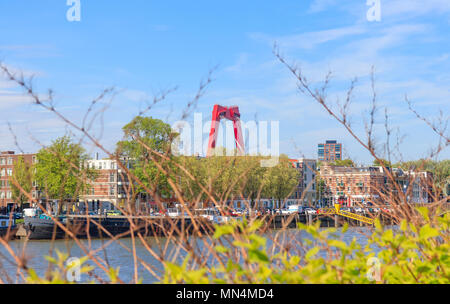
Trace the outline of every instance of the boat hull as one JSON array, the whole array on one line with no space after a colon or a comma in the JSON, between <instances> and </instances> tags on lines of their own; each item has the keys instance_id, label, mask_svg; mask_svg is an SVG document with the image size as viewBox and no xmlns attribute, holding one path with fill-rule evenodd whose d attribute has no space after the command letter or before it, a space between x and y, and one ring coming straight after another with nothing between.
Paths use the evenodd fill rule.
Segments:
<instances>
[{"instance_id":1,"label":"boat hull","mask_svg":"<svg viewBox=\"0 0 450 304\"><path fill-rule=\"evenodd\" d=\"M12 226L14 227L9 228L9 231L8 228L3 228L5 227L0 228L0 237L4 238L5 239L10 240L16 238L16 235L18 228L17 226Z\"/></svg>"},{"instance_id":2,"label":"boat hull","mask_svg":"<svg viewBox=\"0 0 450 304\"><path fill-rule=\"evenodd\" d=\"M63 222L66 228L70 231L78 238L107 238L111 236L129 237L131 234L129 220L123 217L89 217L89 221L86 217L70 217ZM134 234L140 233L144 236L156 236L154 235L164 236L166 232L172 230L172 224L178 227L177 231L192 230L191 219L184 219L184 220L173 218L156 218L151 221L139 220L135 221L135 229ZM60 239L67 237L65 232L50 219L31 217L24 218L24 227L29 240ZM97 224L101 225L103 229L99 228Z\"/></svg>"},{"instance_id":3,"label":"boat hull","mask_svg":"<svg viewBox=\"0 0 450 304\"><path fill-rule=\"evenodd\" d=\"M52 219L39 218L35 217L24 217L24 226L28 239L32 240L49 239L60 239L65 237L66 233L59 227L55 223Z\"/></svg>"}]
</instances>

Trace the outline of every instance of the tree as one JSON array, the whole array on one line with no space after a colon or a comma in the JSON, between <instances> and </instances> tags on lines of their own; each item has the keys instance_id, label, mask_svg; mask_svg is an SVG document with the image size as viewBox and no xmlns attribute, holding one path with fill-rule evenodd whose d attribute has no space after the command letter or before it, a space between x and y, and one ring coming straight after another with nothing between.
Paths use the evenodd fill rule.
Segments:
<instances>
[{"instance_id":1,"label":"tree","mask_svg":"<svg viewBox=\"0 0 450 304\"><path fill-rule=\"evenodd\" d=\"M280 157L278 165L268 169L265 176L265 182L267 186L267 195L271 197L277 201L280 207L282 201L288 197L299 183L300 173L294 168L292 166L288 159L283 157L283 158Z\"/></svg>"},{"instance_id":2,"label":"tree","mask_svg":"<svg viewBox=\"0 0 450 304\"><path fill-rule=\"evenodd\" d=\"M205 170L204 159L195 157L185 156L180 156L177 160L179 165L186 169L195 179L194 180L183 171L181 169L177 170L178 184L182 192L183 197L192 202L197 201L202 201L206 198L206 194L201 188L199 184L202 180L204 175L205 175L204 170Z\"/></svg>"},{"instance_id":3,"label":"tree","mask_svg":"<svg viewBox=\"0 0 450 304\"><path fill-rule=\"evenodd\" d=\"M386 167L392 167L392 166L391 162L388 161L384 159L376 159L373 161L373 165L377 166L381 166L384 165Z\"/></svg>"},{"instance_id":4,"label":"tree","mask_svg":"<svg viewBox=\"0 0 450 304\"><path fill-rule=\"evenodd\" d=\"M172 141L178 134L172 131L171 126L165 123L161 120L148 117L137 116L129 123L122 128L124 133L123 140L118 142L116 151L118 155L130 159L133 165L131 172L141 181L144 186L136 185L136 194L145 192L145 186L156 194L164 198L168 198L172 196L173 192L168 182L168 178L175 178L175 176L164 173L155 163L161 165L163 169L173 172L173 168L169 162L165 161L159 156L151 151L154 151L163 154L172 159L171 150Z\"/></svg>"},{"instance_id":5,"label":"tree","mask_svg":"<svg viewBox=\"0 0 450 304\"><path fill-rule=\"evenodd\" d=\"M354 167L354 162L350 159L345 159L343 160L335 160L335 161L330 164L332 165L337 166Z\"/></svg>"},{"instance_id":6,"label":"tree","mask_svg":"<svg viewBox=\"0 0 450 304\"><path fill-rule=\"evenodd\" d=\"M325 181L321 178L319 174L316 174L316 198L318 198L319 199L321 204L323 205L324 198L326 189L326 185Z\"/></svg>"},{"instance_id":7,"label":"tree","mask_svg":"<svg viewBox=\"0 0 450 304\"><path fill-rule=\"evenodd\" d=\"M268 169L267 167L262 167L261 162L262 158L254 156L248 156L244 157L241 157L241 161L242 171L246 172L243 177L240 185L241 189L243 195L250 200L250 206L253 207L256 199L262 195L266 194L265 188L267 181L264 177ZM257 208L260 206L254 206Z\"/></svg>"},{"instance_id":8,"label":"tree","mask_svg":"<svg viewBox=\"0 0 450 304\"><path fill-rule=\"evenodd\" d=\"M62 206L62 202L68 200L73 200L88 189L89 185L89 181L95 177L95 172L87 168L83 168L88 157L84 149L80 144L74 143L69 136L63 136L53 141L49 147L43 148L36 154L37 160L35 178L47 200L59 200L58 213L60 212Z\"/></svg>"},{"instance_id":9,"label":"tree","mask_svg":"<svg viewBox=\"0 0 450 304\"><path fill-rule=\"evenodd\" d=\"M28 196L25 194L30 194L32 188L33 178L33 170L32 165L28 163L24 160L23 156L19 156L16 162L14 163L13 174L9 181L11 185L12 194L12 198L14 202L18 203L19 206L22 207L24 203L29 201Z\"/></svg>"}]
</instances>

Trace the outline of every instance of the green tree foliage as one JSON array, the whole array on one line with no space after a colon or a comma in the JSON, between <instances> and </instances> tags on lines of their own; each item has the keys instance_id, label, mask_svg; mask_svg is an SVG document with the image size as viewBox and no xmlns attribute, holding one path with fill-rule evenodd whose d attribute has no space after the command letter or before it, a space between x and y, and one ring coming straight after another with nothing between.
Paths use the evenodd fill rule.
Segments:
<instances>
[{"instance_id":1,"label":"green tree foliage","mask_svg":"<svg viewBox=\"0 0 450 304\"><path fill-rule=\"evenodd\" d=\"M316 177L316 198L321 199L323 202L323 199L325 195L326 185L325 180L323 180L320 176L320 174L317 174Z\"/></svg>"},{"instance_id":2,"label":"green tree foliage","mask_svg":"<svg viewBox=\"0 0 450 304\"><path fill-rule=\"evenodd\" d=\"M11 188L12 192L12 197L13 201L17 203L20 207L21 206L30 200L26 194L30 195L31 193L33 178L34 178L33 169L32 165L26 162L23 156L19 156L17 160L14 164L13 175L10 179ZM16 186L16 182L20 186L20 187Z\"/></svg>"},{"instance_id":3,"label":"green tree foliage","mask_svg":"<svg viewBox=\"0 0 450 304\"><path fill-rule=\"evenodd\" d=\"M343 166L350 167L354 167L354 162L350 159L346 159L342 160L336 160L335 162L331 163L336 166Z\"/></svg>"},{"instance_id":4,"label":"green tree foliage","mask_svg":"<svg viewBox=\"0 0 450 304\"><path fill-rule=\"evenodd\" d=\"M380 159L380 160L375 159L373 162L373 165L377 166L381 166L382 164L386 167L392 167L392 164L388 161L384 159Z\"/></svg>"},{"instance_id":5,"label":"green tree foliage","mask_svg":"<svg viewBox=\"0 0 450 304\"><path fill-rule=\"evenodd\" d=\"M257 208L261 206L255 205L255 200L259 197L264 197L270 194L267 189L266 191L267 180L265 177L270 168L262 167L261 164L262 157L257 157L247 156L242 158L242 167L243 175L241 179L240 188L241 192L245 198L248 198L250 202L250 206Z\"/></svg>"},{"instance_id":6,"label":"green tree foliage","mask_svg":"<svg viewBox=\"0 0 450 304\"><path fill-rule=\"evenodd\" d=\"M275 253L267 247L267 239L256 232L263 223L256 221L249 223L245 221L238 221L216 227L214 238L216 242L215 253L225 262L216 264L209 268L191 268L193 261L188 254L182 266L166 262L163 283L181 283L194 284L220 283L293 284L374 284L378 283L391 284L450 284L450 260L449 256L450 244L448 231L450 222L450 214L430 220L423 208L422 212L424 223L420 228L403 220L399 229L383 228L377 219L375 229L367 235L368 241L365 246L358 243L356 239L345 241L341 239L334 228L320 229L320 223L308 226L300 224L299 229L304 235L305 247L300 254L283 251ZM231 239L233 247L220 245L227 239ZM239 250L239 255L232 255L233 250ZM246 257L245 261L239 260L241 255ZM347 225L342 232L347 230Z\"/></svg>"},{"instance_id":7,"label":"green tree foliage","mask_svg":"<svg viewBox=\"0 0 450 304\"><path fill-rule=\"evenodd\" d=\"M124 133L123 140L118 142L116 151L118 155L130 159L133 165L132 172L147 187L162 197L165 198L172 196L172 190L168 182L169 174L165 174L156 164L160 165L165 169L172 171L170 160L169 162L152 152L153 151L163 154L172 159L171 150L172 140L178 135L171 129L170 125L165 123L161 120L148 117L137 116L129 123L122 128ZM144 192L144 189L138 185L135 193Z\"/></svg>"},{"instance_id":8,"label":"green tree foliage","mask_svg":"<svg viewBox=\"0 0 450 304\"><path fill-rule=\"evenodd\" d=\"M95 177L95 173L87 168L83 167L88 158L83 147L79 144L73 142L71 138L67 136L63 136L53 141L49 147L43 148L36 155L37 159L35 179L41 188L44 195L47 199L57 199L61 201L74 199L78 196L84 193L89 186L89 180Z\"/></svg>"},{"instance_id":9,"label":"green tree foliage","mask_svg":"<svg viewBox=\"0 0 450 304\"><path fill-rule=\"evenodd\" d=\"M201 185L219 202L238 198L243 198L248 200L252 207L261 207L256 204L256 198L273 198L281 201L288 197L299 183L300 173L292 166L287 157L280 157L280 161L278 165L274 167L262 167L260 161L268 157L254 156L215 156L207 158L183 157L178 158L179 163L183 165L191 174L196 179L193 179L183 172L179 171L179 181L184 195L188 200L209 201L208 197L202 189Z\"/></svg>"},{"instance_id":10,"label":"green tree foliage","mask_svg":"<svg viewBox=\"0 0 450 304\"><path fill-rule=\"evenodd\" d=\"M267 186L267 190L266 194L271 198L278 202L281 207L283 201L293 192L298 185L300 180L301 173L294 168L287 157L282 158L280 157L278 165L269 169L266 173L265 178L265 183Z\"/></svg>"}]
</instances>

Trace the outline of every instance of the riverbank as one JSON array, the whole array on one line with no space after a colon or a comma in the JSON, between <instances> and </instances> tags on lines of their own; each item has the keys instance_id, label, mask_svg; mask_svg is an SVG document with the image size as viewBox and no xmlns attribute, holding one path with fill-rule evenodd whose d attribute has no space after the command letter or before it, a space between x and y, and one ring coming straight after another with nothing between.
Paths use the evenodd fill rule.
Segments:
<instances>
[{"instance_id":1,"label":"riverbank","mask_svg":"<svg viewBox=\"0 0 450 304\"><path fill-rule=\"evenodd\" d=\"M214 225L231 221L232 217L225 217L209 219L202 217L194 217L194 220L188 217L146 216L114 216L92 215L88 216L82 215L69 215L62 220L66 228L79 238L106 238L114 236L125 237L129 237L133 232L135 235L139 232L144 236L167 236L168 234L179 235L179 234L188 235L194 232L202 234L212 234L215 230ZM298 214L284 215L279 214L275 215L266 214L266 215L256 217L264 222L262 228L264 231L269 229L296 228L299 223L306 224L313 224L320 220L321 227L341 227L345 224L357 227L372 226L357 220L337 215ZM66 237L66 232L57 225L50 219L30 218L26 218L24 223L19 225L14 238L43 239L50 239L54 238L59 239ZM391 218L380 214L378 218L383 225L390 225L394 224ZM241 221L242 217L233 217Z\"/></svg>"}]
</instances>

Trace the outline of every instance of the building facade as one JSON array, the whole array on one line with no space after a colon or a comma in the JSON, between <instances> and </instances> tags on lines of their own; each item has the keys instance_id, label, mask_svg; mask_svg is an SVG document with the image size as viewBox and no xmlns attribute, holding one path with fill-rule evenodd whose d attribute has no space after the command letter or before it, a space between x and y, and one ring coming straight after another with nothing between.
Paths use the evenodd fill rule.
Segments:
<instances>
[{"instance_id":1,"label":"building facade","mask_svg":"<svg viewBox=\"0 0 450 304\"><path fill-rule=\"evenodd\" d=\"M328 162L333 162L337 160L342 160L342 144L336 142L338 141L334 140L328 140L324 143L322 143L318 144L318 159L319 161Z\"/></svg>"},{"instance_id":2,"label":"building facade","mask_svg":"<svg viewBox=\"0 0 450 304\"><path fill-rule=\"evenodd\" d=\"M10 179L12 178L14 171L14 165L19 158L23 157L24 161L29 164L32 165L36 163L36 154L17 154L13 151L5 151L0 153L0 207L12 208L13 204L14 204ZM32 192L31 194L33 198L39 198L39 193L36 182L33 182L32 187Z\"/></svg>"},{"instance_id":3,"label":"building facade","mask_svg":"<svg viewBox=\"0 0 450 304\"><path fill-rule=\"evenodd\" d=\"M330 205L338 202L345 206L353 206L369 202L377 201L380 197L380 191L384 191L386 180L386 176L383 171L383 167L350 167L327 165L323 165L320 169L320 178L324 181L325 186L321 197Z\"/></svg>"},{"instance_id":4,"label":"building facade","mask_svg":"<svg viewBox=\"0 0 450 304\"><path fill-rule=\"evenodd\" d=\"M380 166L360 167L349 167L328 165L326 164L320 168L320 178L324 181L325 185L323 192L319 195L330 205L338 202L344 206L357 206L365 203L374 202L378 204L385 204L390 202L383 201L383 198L387 198L391 195L398 195L398 188L393 184L384 168ZM405 172L400 169L394 168L387 168L393 175L395 182L404 194L407 194L407 201L411 203L427 203L431 201L432 181L432 174L429 172Z\"/></svg>"},{"instance_id":5,"label":"building facade","mask_svg":"<svg viewBox=\"0 0 450 304\"><path fill-rule=\"evenodd\" d=\"M90 211L100 213L121 208L126 208L127 204L131 203L133 208L136 212L147 213L152 209L157 210L159 209L156 203L152 200L151 195L144 193L135 194L127 174L117 162L117 160L107 159L99 159L97 157L94 159L87 160L85 166L96 172L96 178L88 183L90 186L84 195L80 196L78 207L78 211L85 212L86 208ZM124 158L120 160L124 167L128 169L132 169L132 161ZM163 203L164 208L168 207L168 203Z\"/></svg>"},{"instance_id":6,"label":"building facade","mask_svg":"<svg viewBox=\"0 0 450 304\"><path fill-rule=\"evenodd\" d=\"M89 187L84 195L81 196L79 202L78 209L82 212L86 210L86 207L89 211L106 210L114 210L119 202L119 193L118 170L117 161L108 159L103 160L95 159L91 159L86 162L86 167L92 170L95 170L96 175L95 179L89 182Z\"/></svg>"},{"instance_id":7,"label":"building facade","mask_svg":"<svg viewBox=\"0 0 450 304\"><path fill-rule=\"evenodd\" d=\"M311 206L316 204L316 176L317 164L316 160L312 159L306 159L302 158L297 160L295 159L290 159L293 166L295 168L300 172L300 178L299 183L295 191L289 199L288 205L294 203L303 205L307 205Z\"/></svg>"}]
</instances>

